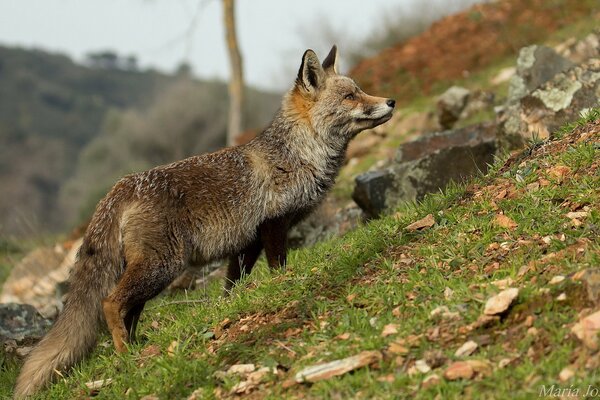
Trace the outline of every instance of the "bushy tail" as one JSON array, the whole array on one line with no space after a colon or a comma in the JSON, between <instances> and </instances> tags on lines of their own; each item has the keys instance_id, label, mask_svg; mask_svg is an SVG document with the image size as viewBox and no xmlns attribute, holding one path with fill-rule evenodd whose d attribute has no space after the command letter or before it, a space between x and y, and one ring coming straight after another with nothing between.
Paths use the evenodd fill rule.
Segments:
<instances>
[{"instance_id":1,"label":"bushy tail","mask_svg":"<svg viewBox=\"0 0 600 400\"><path fill-rule=\"evenodd\" d=\"M23 366L14 390L14 399L21 399L34 394L73 365L81 360L95 345L100 327L103 322L102 299L107 296L115 284L120 274L120 261L114 257L103 257L98 254L85 254L91 251L85 241L79 253L79 258L73 270L70 280L70 289L66 300L64 309L51 329L30 353Z\"/></svg>"}]
</instances>

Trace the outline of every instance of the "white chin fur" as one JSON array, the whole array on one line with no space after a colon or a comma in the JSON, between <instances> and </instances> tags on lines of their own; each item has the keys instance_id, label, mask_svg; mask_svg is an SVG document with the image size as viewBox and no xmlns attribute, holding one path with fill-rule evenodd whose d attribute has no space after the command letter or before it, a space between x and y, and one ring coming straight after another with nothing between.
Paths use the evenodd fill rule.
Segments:
<instances>
[{"instance_id":1,"label":"white chin fur","mask_svg":"<svg viewBox=\"0 0 600 400\"><path fill-rule=\"evenodd\" d=\"M390 112L390 108L387 104L383 103L381 104L380 104L376 107L371 115L372 119L378 119L385 116Z\"/></svg>"}]
</instances>

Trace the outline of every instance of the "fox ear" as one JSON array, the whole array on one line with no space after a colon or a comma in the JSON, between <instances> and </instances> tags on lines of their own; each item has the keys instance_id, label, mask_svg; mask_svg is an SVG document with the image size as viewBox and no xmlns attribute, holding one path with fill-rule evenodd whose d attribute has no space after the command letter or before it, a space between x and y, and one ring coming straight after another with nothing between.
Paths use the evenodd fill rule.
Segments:
<instances>
[{"instance_id":1,"label":"fox ear","mask_svg":"<svg viewBox=\"0 0 600 400\"><path fill-rule=\"evenodd\" d=\"M309 49L304 53L296 82L296 84L301 86L309 92L313 92L319 89L319 87L323 84L325 77L325 72L322 67L315 52Z\"/></svg>"},{"instance_id":2,"label":"fox ear","mask_svg":"<svg viewBox=\"0 0 600 400\"><path fill-rule=\"evenodd\" d=\"M329 73L338 74L337 50L337 46L333 45L328 55L324 60L322 66L325 71L325 72Z\"/></svg>"}]
</instances>

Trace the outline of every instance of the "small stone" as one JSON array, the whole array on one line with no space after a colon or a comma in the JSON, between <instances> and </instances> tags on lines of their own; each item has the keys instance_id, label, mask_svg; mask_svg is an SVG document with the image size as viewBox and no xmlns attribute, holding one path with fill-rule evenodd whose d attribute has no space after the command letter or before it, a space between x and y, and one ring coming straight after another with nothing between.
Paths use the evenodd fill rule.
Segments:
<instances>
[{"instance_id":1,"label":"small stone","mask_svg":"<svg viewBox=\"0 0 600 400\"><path fill-rule=\"evenodd\" d=\"M427 373L431 371L431 368L424 359L420 359L415 362L415 367L419 372L423 373Z\"/></svg>"},{"instance_id":2,"label":"small stone","mask_svg":"<svg viewBox=\"0 0 600 400\"><path fill-rule=\"evenodd\" d=\"M549 282L550 285L555 285L560 283L565 280L565 277L561 275L556 275L558 276L554 276Z\"/></svg>"},{"instance_id":3,"label":"small stone","mask_svg":"<svg viewBox=\"0 0 600 400\"><path fill-rule=\"evenodd\" d=\"M314 382L326 379L343 374L361 367L377 362L382 359L382 354L378 351L363 351L357 355L323 364L306 367L295 375L295 379L297 383L308 382Z\"/></svg>"},{"instance_id":4,"label":"small stone","mask_svg":"<svg viewBox=\"0 0 600 400\"><path fill-rule=\"evenodd\" d=\"M471 340L470 340L466 342L458 349L457 349L454 355L458 358L468 356L474 353L477 348L478 348L478 344L475 342Z\"/></svg>"},{"instance_id":5,"label":"small stone","mask_svg":"<svg viewBox=\"0 0 600 400\"><path fill-rule=\"evenodd\" d=\"M449 308L446 306L438 306L430 312L430 317L434 318L445 313L447 313L449 312Z\"/></svg>"},{"instance_id":6,"label":"small stone","mask_svg":"<svg viewBox=\"0 0 600 400\"><path fill-rule=\"evenodd\" d=\"M566 382L570 380L575 374L575 373L572 368L568 367L566 367L560 371L559 376L559 380L562 382Z\"/></svg>"},{"instance_id":7,"label":"small stone","mask_svg":"<svg viewBox=\"0 0 600 400\"><path fill-rule=\"evenodd\" d=\"M509 365L512 361L512 359L508 358L504 358L499 361L498 366L500 369L504 368Z\"/></svg>"},{"instance_id":8,"label":"small stone","mask_svg":"<svg viewBox=\"0 0 600 400\"><path fill-rule=\"evenodd\" d=\"M508 278L497 280L490 283L498 288L498 289L503 290L507 289L508 288L512 285L514 284L514 282L512 278L508 277Z\"/></svg>"},{"instance_id":9,"label":"small stone","mask_svg":"<svg viewBox=\"0 0 600 400\"><path fill-rule=\"evenodd\" d=\"M235 374L240 375L244 375L252 372L256 370L256 366L253 364L235 364L230 367L227 371L228 376L229 375L233 375Z\"/></svg>"},{"instance_id":10,"label":"small stone","mask_svg":"<svg viewBox=\"0 0 600 400\"><path fill-rule=\"evenodd\" d=\"M452 297L454 293L454 291L448 287L446 287L444 291L444 297L446 300L450 300ZM439 380L439 377L438 378Z\"/></svg>"},{"instance_id":11,"label":"small stone","mask_svg":"<svg viewBox=\"0 0 600 400\"><path fill-rule=\"evenodd\" d=\"M507 310L510 306L519 293L519 288L511 288L502 291L498 294L490 298L486 303L484 310L484 315L495 315L500 314Z\"/></svg>"},{"instance_id":12,"label":"small stone","mask_svg":"<svg viewBox=\"0 0 600 400\"><path fill-rule=\"evenodd\" d=\"M527 335L530 336L534 337L538 336L538 332L537 328L533 327L530 327L527 331Z\"/></svg>"},{"instance_id":13,"label":"small stone","mask_svg":"<svg viewBox=\"0 0 600 400\"><path fill-rule=\"evenodd\" d=\"M596 311L596 312L583 318L572 327L571 331L577 338L583 342L585 346L592 350L598 350L598 334L600 331L600 311Z\"/></svg>"},{"instance_id":14,"label":"small stone","mask_svg":"<svg viewBox=\"0 0 600 400\"><path fill-rule=\"evenodd\" d=\"M556 300L559 301L565 301L567 300L567 296L566 293L562 292L564 293L562 293L558 296L557 296Z\"/></svg>"}]
</instances>

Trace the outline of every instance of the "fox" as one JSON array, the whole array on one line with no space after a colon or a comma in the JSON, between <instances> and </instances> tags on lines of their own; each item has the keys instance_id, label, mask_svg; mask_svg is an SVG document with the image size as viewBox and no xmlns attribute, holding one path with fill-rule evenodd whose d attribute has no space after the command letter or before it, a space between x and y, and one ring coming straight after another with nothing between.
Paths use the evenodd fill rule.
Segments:
<instances>
[{"instance_id":1,"label":"fox","mask_svg":"<svg viewBox=\"0 0 600 400\"><path fill-rule=\"evenodd\" d=\"M87 229L69 278L69 289L63 310L52 327L26 358L14 388L14 398L22 399L37 393L46 387L58 376L82 360L93 349L101 329L107 326L117 353L126 352L128 343L134 341L137 324L146 302L153 298L182 273L188 263L202 265L218 260L228 260L225 290L230 290L243 275L249 274L263 249L268 267L278 269L286 266L287 232L318 206L331 188L344 162L348 143L360 132L383 124L392 117L396 100L365 94L351 78L338 73L338 52L335 44L321 64L313 49L304 52L295 82L286 94L270 125L248 143L193 157L122 177L98 204Z\"/></svg>"}]
</instances>

